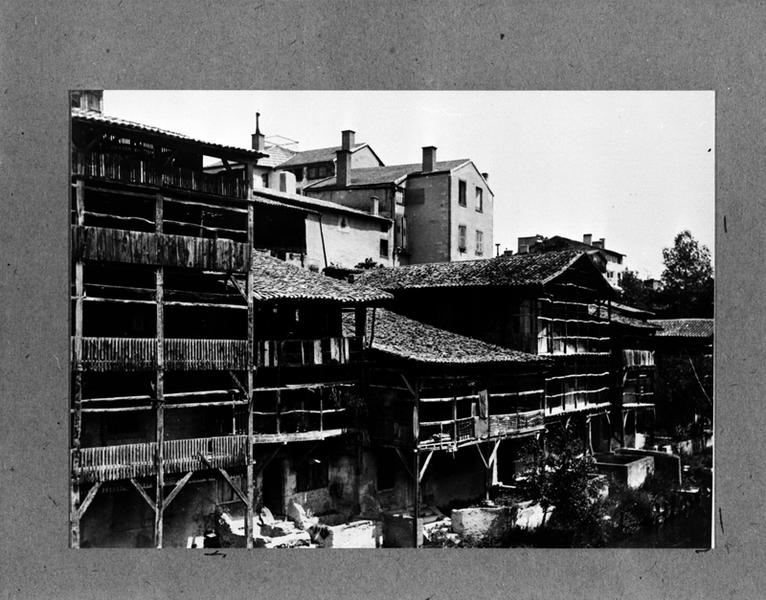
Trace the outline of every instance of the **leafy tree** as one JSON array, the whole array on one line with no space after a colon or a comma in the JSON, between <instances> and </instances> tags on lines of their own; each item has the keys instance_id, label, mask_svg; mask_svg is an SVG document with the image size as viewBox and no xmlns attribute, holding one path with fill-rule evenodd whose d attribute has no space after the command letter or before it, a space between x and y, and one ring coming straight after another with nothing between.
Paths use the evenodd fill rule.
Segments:
<instances>
[{"instance_id":1,"label":"leafy tree","mask_svg":"<svg viewBox=\"0 0 766 600\"><path fill-rule=\"evenodd\" d=\"M663 317L713 317L713 270L711 264L711 254L708 248L694 239L690 231L685 230L675 236L673 247L664 248L662 252L665 268L662 274L663 291L660 295L660 299L664 305Z\"/></svg>"},{"instance_id":2,"label":"leafy tree","mask_svg":"<svg viewBox=\"0 0 766 600\"><path fill-rule=\"evenodd\" d=\"M604 546L608 540L608 528L604 522L605 506L599 499L600 483L591 476L595 470L593 458L583 452L582 442L570 437L566 430L547 433L549 451L546 457L541 456L536 469L530 478L524 491L528 497L538 502L544 510L555 507L543 534L547 541L544 545L580 547Z\"/></svg>"},{"instance_id":3,"label":"leafy tree","mask_svg":"<svg viewBox=\"0 0 766 600\"><path fill-rule=\"evenodd\" d=\"M635 271L626 270L622 273L620 300L625 304L638 308L648 310L653 310L656 299L656 291L646 286Z\"/></svg>"}]
</instances>

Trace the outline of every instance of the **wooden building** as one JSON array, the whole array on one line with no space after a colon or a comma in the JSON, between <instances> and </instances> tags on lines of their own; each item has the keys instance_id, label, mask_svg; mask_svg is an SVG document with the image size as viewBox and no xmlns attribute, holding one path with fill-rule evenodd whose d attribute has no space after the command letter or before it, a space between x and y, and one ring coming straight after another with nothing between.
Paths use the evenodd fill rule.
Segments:
<instances>
[{"instance_id":1,"label":"wooden building","mask_svg":"<svg viewBox=\"0 0 766 600\"><path fill-rule=\"evenodd\" d=\"M493 259L447 263L437 263L371 270L357 277L357 281L384 289L394 294L396 300L391 306L393 310L443 329L509 348L551 358L552 364L545 380L545 417L548 427L576 425L589 451L609 448L612 429L610 415L614 391L618 384L612 358L612 341L609 326L614 291L587 254L566 250L555 252L497 257Z\"/></svg>"},{"instance_id":2,"label":"wooden building","mask_svg":"<svg viewBox=\"0 0 766 600\"><path fill-rule=\"evenodd\" d=\"M497 459L499 451L508 456L521 454L523 442L538 438L545 427L544 373L551 362L543 357L506 348L436 328L384 309L376 309L368 320L367 333L371 350L362 386L366 403L359 424L366 433L359 484L367 498L371 498L389 518L418 515L418 520L409 520L414 538L392 534L385 540L388 545L421 545L422 515L424 507L439 507L447 513L452 504L473 502L489 497L490 488L499 481Z\"/></svg>"},{"instance_id":3,"label":"wooden building","mask_svg":"<svg viewBox=\"0 0 766 600\"><path fill-rule=\"evenodd\" d=\"M354 493L328 479L326 469L333 469L333 442L350 433L347 402L357 377L353 374L355 351L361 348L366 308L389 297L385 293L350 285L291 266L255 251L257 202L252 193L252 170L259 152L216 144L73 107L71 174L72 275L71 481L70 540L71 546L179 546L204 533L213 510L229 503L242 508L246 544L252 545L253 510L261 503L281 513L288 496L303 493L308 506L340 505ZM358 322L356 339L342 335L342 310L351 310ZM204 173L203 157L217 158L232 168L216 174Z\"/></svg>"}]
</instances>

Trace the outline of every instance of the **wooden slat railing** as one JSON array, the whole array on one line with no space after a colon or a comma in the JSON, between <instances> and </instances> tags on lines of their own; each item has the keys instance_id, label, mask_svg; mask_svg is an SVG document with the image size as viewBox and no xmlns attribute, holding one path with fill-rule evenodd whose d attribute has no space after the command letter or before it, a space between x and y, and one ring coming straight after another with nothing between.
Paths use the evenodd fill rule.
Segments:
<instances>
[{"instance_id":1,"label":"wooden slat railing","mask_svg":"<svg viewBox=\"0 0 766 600\"><path fill-rule=\"evenodd\" d=\"M109 481L137 477L150 476L156 473L155 460L156 443L148 442L110 446L81 448L81 476L84 481ZM165 441L163 446L164 452L164 469L166 473L173 473L208 469L207 464L199 457L202 453L213 467L225 468L244 464L247 435L238 435Z\"/></svg>"},{"instance_id":2,"label":"wooden slat railing","mask_svg":"<svg viewBox=\"0 0 766 600\"><path fill-rule=\"evenodd\" d=\"M164 354L166 370L243 370L247 368L247 340L203 339L182 339L174 338L164 340Z\"/></svg>"},{"instance_id":3,"label":"wooden slat railing","mask_svg":"<svg viewBox=\"0 0 766 600\"><path fill-rule=\"evenodd\" d=\"M623 366L628 367L655 366L654 357L654 351L637 349L625 349L622 351L623 357Z\"/></svg>"},{"instance_id":4,"label":"wooden slat railing","mask_svg":"<svg viewBox=\"0 0 766 600\"><path fill-rule=\"evenodd\" d=\"M164 166L160 168L155 165L152 160L142 160L134 156L125 155L118 152L76 152L72 153L72 174L93 177L126 183L176 187L210 194L240 198L247 198L247 183L244 178L235 178L206 173L186 168Z\"/></svg>"},{"instance_id":5,"label":"wooden slat railing","mask_svg":"<svg viewBox=\"0 0 766 600\"><path fill-rule=\"evenodd\" d=\"M490 415L489 420L489 433L490 437L498 437L515 434L527 430L543 426L544 422L544 409L537 409L535 410L527 411L503 415Z\"/></svg>"},{"instance_id":6,"label":"wooden slat railing","mask_svg":"<svg viewBox=\"0 0 766 600\"><path fill-rule=\"evenodd\" d=\"M164 340L165 366L166 370L241 370L247 367L247 340L194 339L170 338ZM82 339L83 345L82 365L84 370L101 372L116 371L138 371L153 370L156 365L156 340L152 338L87 337Z\"/></svg>"},{"instance_id":7,"label":"wooden slat railing","mask_svg":"<svg viewBox=\"0 0 766 600\"><path fill-rule=\"evenodd\" d=\"M72 235L75 258L86 261L109 262L188 268L228 272L247 272L250 256L250 249L248 244L227 239L213 239L190 236L164 234L89 226L72 226Z\"/></svg>"},{"instance_id":8,"label":"wooden slat railing","mask_svg":"<svg viewBox=\"0 0 766 600\"><path fill-rule=\"evenodd\" d=\"M341 337L331 337L318 339L298 340L256 340L256 365L260 367L291 366L320 365L333 363L342 364L348 363L350 354L351 338Z\"/></svg>"}]
</instances>

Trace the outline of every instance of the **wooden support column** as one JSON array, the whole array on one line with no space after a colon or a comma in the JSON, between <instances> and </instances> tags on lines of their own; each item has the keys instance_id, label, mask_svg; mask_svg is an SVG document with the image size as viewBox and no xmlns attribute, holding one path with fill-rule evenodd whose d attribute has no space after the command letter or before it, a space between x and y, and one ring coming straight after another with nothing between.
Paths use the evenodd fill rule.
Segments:
<instances>
[{"instance_id":1,"label":"wooden support column","mask_svg":"<svg viewBox=\"0 0 766 600\"><path fill-rule=\"evenodd\" d=\"M250 247L250 259L247 266L247 273L246 292L248 324L247 339L247 393L248 397L247 412L246 480L246 503L245 526L246 548L253 548L253 529L254 487L253 464L253 410L254 388L254 316L253 293L254 280L251 266L254 243L254 208L252 202L248 206L248 243ZM249 187L252 188L252 166L247 170L250 181Z\"/></svg>"},{"instance_id":2,"label":"wooden support column","mask_svg":"<svg viewBox=\"0 0 766 600\"><path fill-rule=\"evenodd\" d=\"M412 426L413 430L413 485L414 489L413 500L413 547L420 547L422 543L418 527L420 508L420 480L419 476L420 472L419 439L419 394L414 390L403 376L405 382L412 392L414 396L413 403Z\"/></svg>"},{"instance_id":3,"label":"wooden support column","mask_svg":"<svg viewBox=\"0 0 766 600\"><path fill-rule=\"evenodd\" d=\"M70 548L80 548L80 493L81 459L82 405L82 352L83 318L84 272L84 263L78 259L75 264L75 300L74 341L72 353L73 377L73 406L71 432L70 515ZM77 225L81 227L84 223L84 181L78 180L76 186L76 205Z\"/></svg>"},{"instance_id":4,"label":"wooden support column","mask_svg":"<svg viewBox=\"0 0 766 600\"><path fill-rule=\"evenodd\" d=\"M155 467L156 471L154 541L156 548L161 548L163 536L164 456L164 304L164 270L162 266L155 269L156 337L155 405L156 426L155 431ZM161 233L163 226L163 196L157 193L155 207L155 221L156 233Z\"/></svg>"}]
</instances>

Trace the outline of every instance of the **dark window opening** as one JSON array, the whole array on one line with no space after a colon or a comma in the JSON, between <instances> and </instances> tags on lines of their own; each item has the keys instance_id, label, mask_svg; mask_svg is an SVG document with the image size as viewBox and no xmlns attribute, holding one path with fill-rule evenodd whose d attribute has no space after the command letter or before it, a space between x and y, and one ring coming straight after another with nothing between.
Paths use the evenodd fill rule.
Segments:
<instances>
[{"instance_id":1,"label":"dark window opening","mask_svg":"<svg viewBox=\"0 0 766 600\"><path fill-rule=\"evenodd\" d=\"M380 242L380 257L388 258L389 254L389 243L388 239L381 239Z\"/></svg>"},{"instance_id":2,"label":"dark window opening","mask_svg":"<svg viewBox=\"0 0 766 600\"><path fill-rule=\"evenodd\" d=\"M476 212L483 212L483 191L481 187L476 187L476 191L475 195L476 199Z\"/></svg>"},{"instance_id":3,"label":"dark window opening","mask_svg":"<svg viewBox=\"0 0 766 600\"><path fill-rule=\"evenodd\" d=\"M459 180L458 191L459 198L458 196L459 205L464 207L467 205L466 196L466 188L467 190L466 182L462 180Z\"/></svg>"},{"instance_id":4,"label":"dark window opening","mask_svg":"<svg viewBox=\"0 0 766 600\"><path fill-rule=\"evenodd\" d=\"M389 449L380 449L377 454L377 474L376 483L378 491L391 490L395 487L396 479L396 465L398 459L393 450Z\"/></svg>"},{"instance_id":5,"label":"dark window opening","mask_svg":"<svg viewBox=\"0 0 766 600\"><path fill-rule=\"evenodd\" d=\"M458 225L458 250L461 252L465 252L467 247L466 243L467 231L467 227L464 225Z\"/></svg>"}]
</instances>

